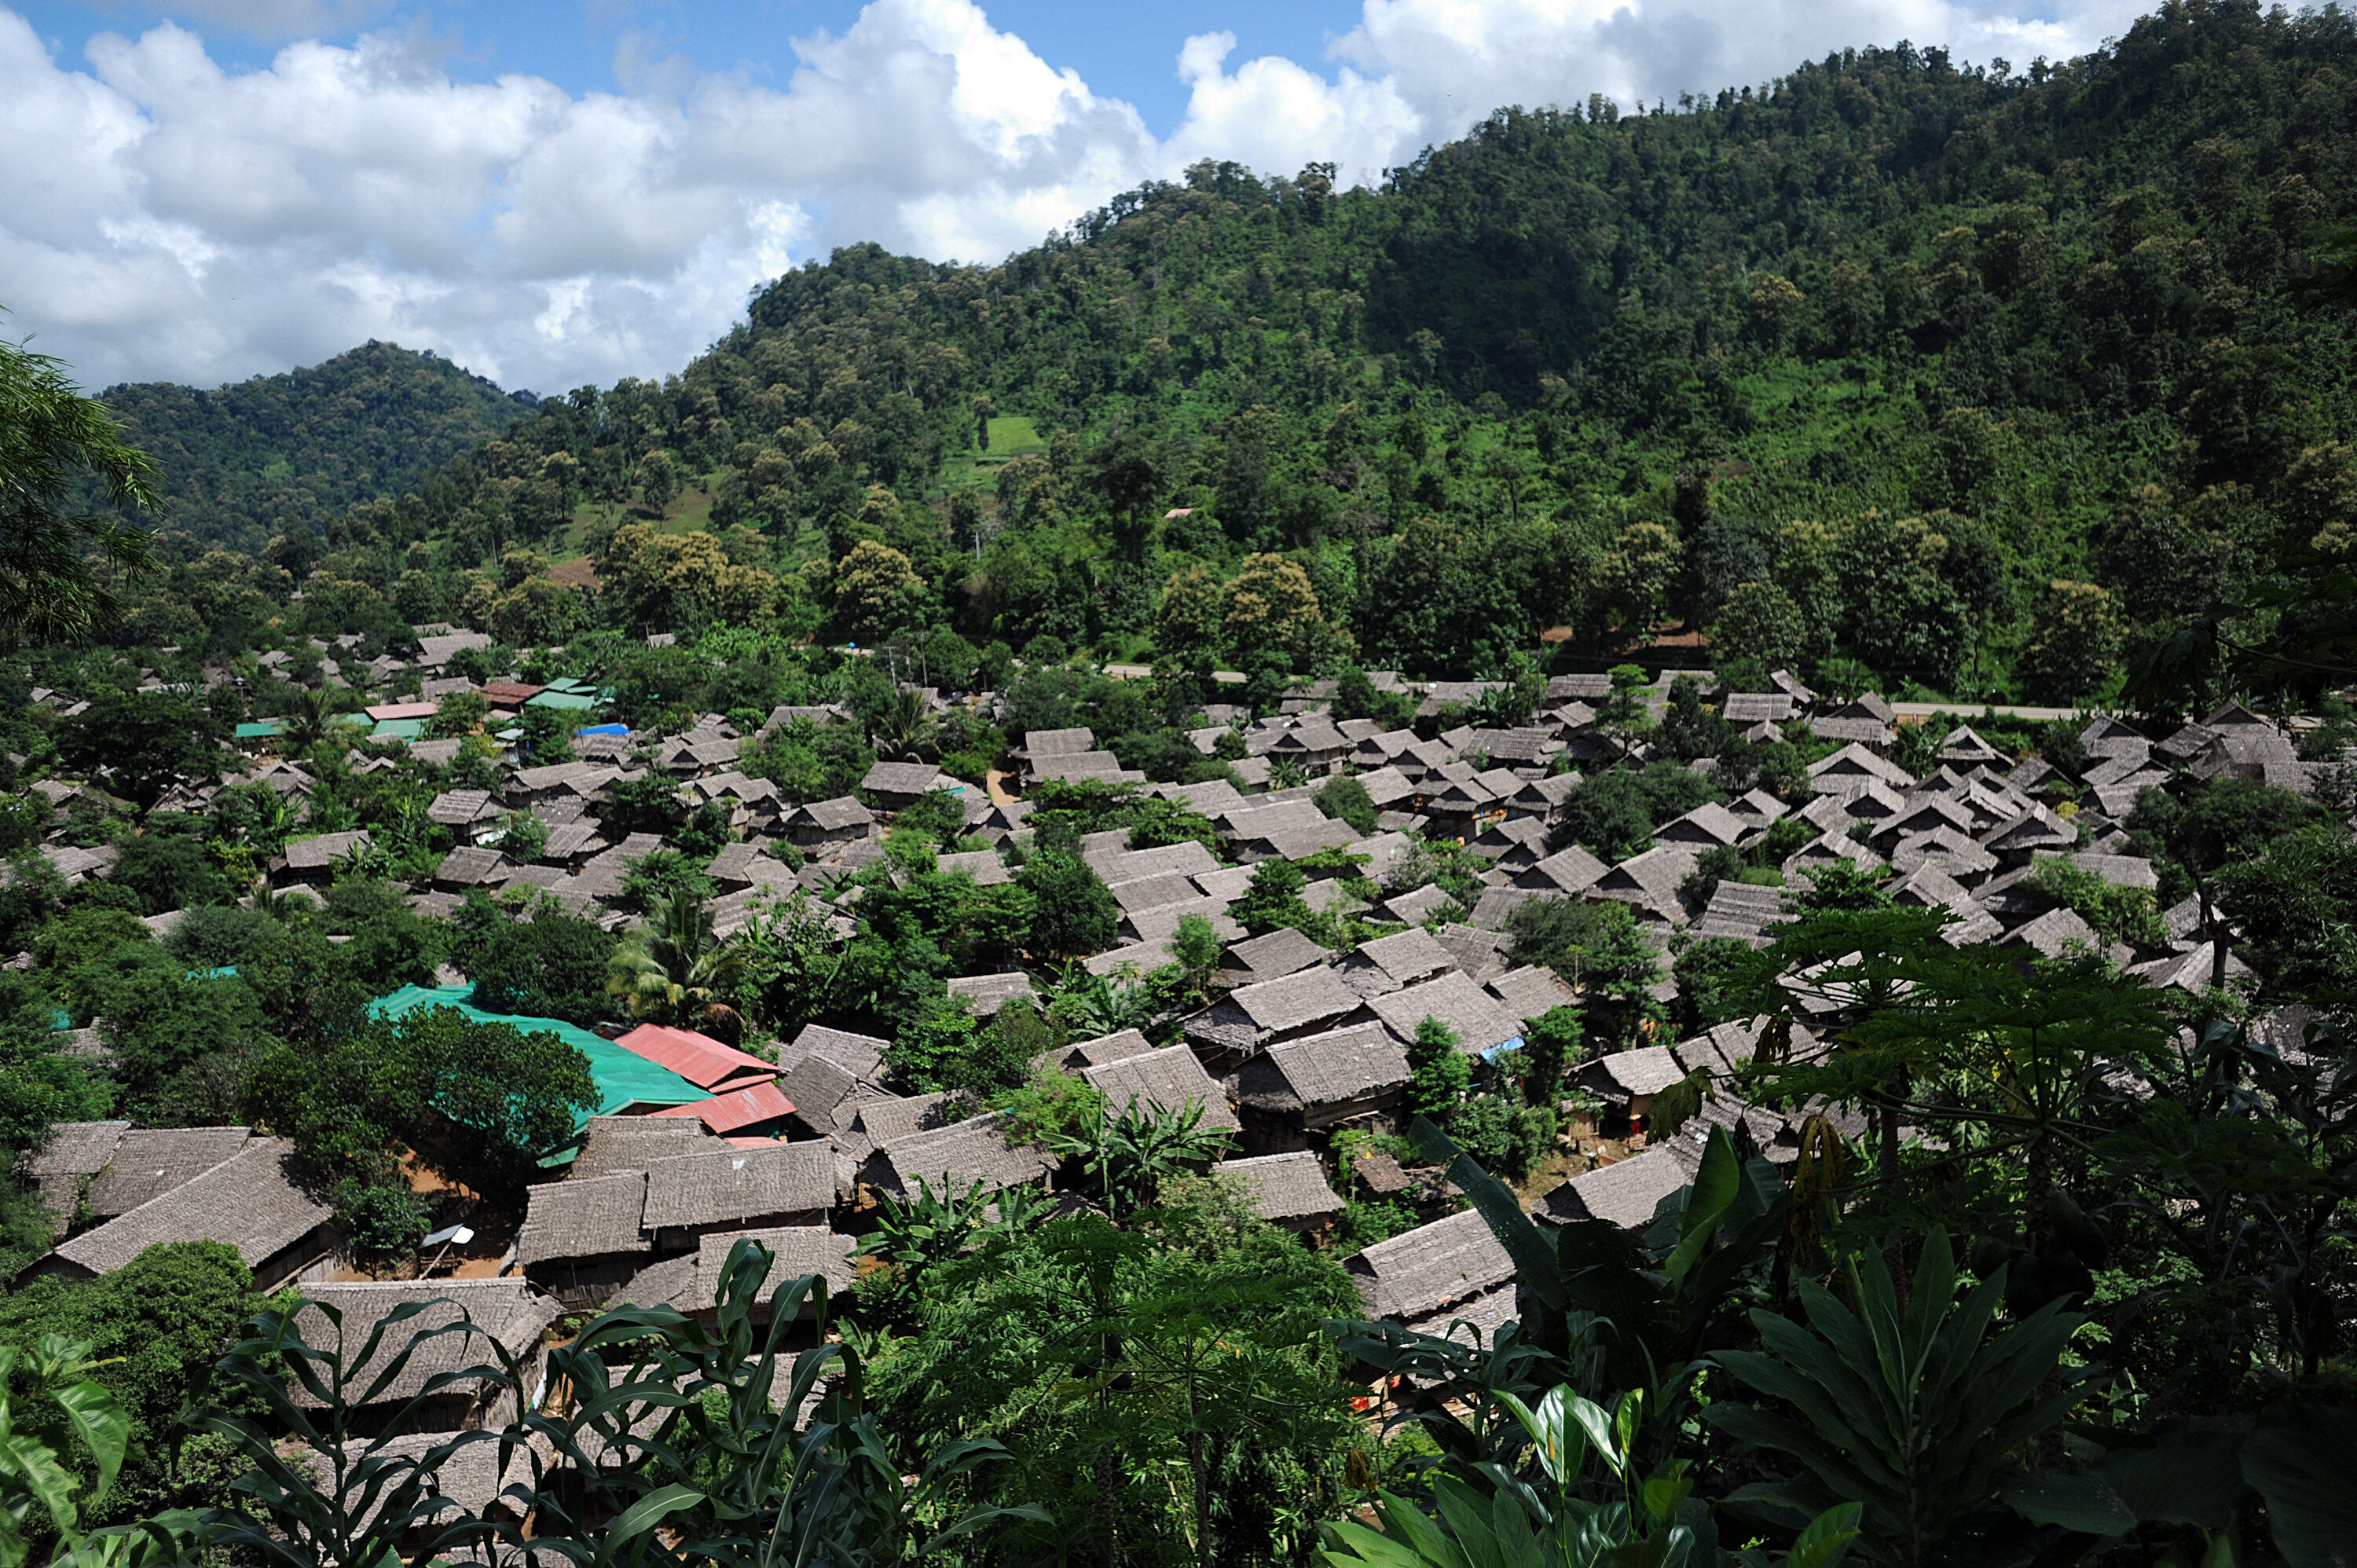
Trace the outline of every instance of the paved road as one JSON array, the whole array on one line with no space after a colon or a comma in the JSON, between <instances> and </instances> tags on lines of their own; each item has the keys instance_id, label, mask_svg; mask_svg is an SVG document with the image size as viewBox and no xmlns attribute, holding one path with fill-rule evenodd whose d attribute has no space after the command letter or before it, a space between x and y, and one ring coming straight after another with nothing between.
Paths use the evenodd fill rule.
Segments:
<instances>
[{"instance_id":1,"label":"paved road","mask_svg":"<svg viewBox=\"0 0 2357 1568\"><path fill-rule=\"evenodd\" d=\"M1101 666L1103 671L1108 676L1118 679L1144 678L1152 675L1151 667L1138 664L1115 663ZM1214 681L1224 683L1243 683L1247 678L1243 672L1228 671L1215 671L1213 674Z\"/></svg>"},{"instance_id":2,"label":"paved road","mask_svg":"<svg viewBox=\"0 0 2357 1568\"><path fill-rule=\"evenodd\" d=\"M2040 721L2093 717L2093 710L2009 704L1990 704L1959 702L1951 703L1900 703L1891 704L1900 717L1928 718L1941 713L1949 713L1966 720L1985 711L1991 711L2001 716Z\"/></svg>"},{"instance_id":3,"label":"paved road","mask_svg":"<svg viewBox=\"0 0 2357 1568\"><path fill-rule=\"evenodd\" d=\"M1966 719L1986 710L1995 712L1997 715L2037 721L2074 718L2091 716L2090 710L2015 704L1988 704L1959 701L1946 703L1900 703L1891 704L1900 717L1924 719L1941 713L1952 713ZM1117 679L1145 678L1152 673L1150 666L1117 663L1102 666L1104 673ZM1229 671L1216 671L1213 679L1223 683L1242 683L1247 679L1243 672Z\"/></svg>"}]
</instances>

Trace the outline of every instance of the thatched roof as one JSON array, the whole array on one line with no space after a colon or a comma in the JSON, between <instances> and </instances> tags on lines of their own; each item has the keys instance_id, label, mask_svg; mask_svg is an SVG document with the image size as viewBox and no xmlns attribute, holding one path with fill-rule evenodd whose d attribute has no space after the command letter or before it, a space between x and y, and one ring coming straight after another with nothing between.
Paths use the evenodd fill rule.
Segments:
<instances>
[{"instance_id":1,"label":"thatched roof","mask_svg":"<svg viewBox=\"0 0 2357 1568\"><path fill-rule=\"evenodd\" d=\"M649 1251L652 1241L641 1232L648 1179L642 1171L624 1171L584 1179L578 1178L529 1187L526 1218L517 1238L514 1259L520 1267L545 1261Z\"/></svg>"},{"instance_id":2,"label":"thatched roof","mask_svg":"<svg viewBox=\"0 0 2357 1568\"><path fill-rule=\"evenodd\" d=\"M582 1181L620 1171L642 1171L654 1160L702 1153L721 1144L694 1118L602 1115L587 1119L582 1146L567 1174L570 1180Z\"/></svg>"},{"instance_id":3,"label":"thatched roof","mask_svg":"<svg viewBox=\"0 0 2357 1568\"><path fill-rule=\"evenodd\" d=\"M332 1211L306 1194L293 1179L294 1146L284 1139L253 1139L236 1155L57 1249L57 1256L97 1274L124 1267L150 1245L204 1239L233 1246L249 1267L260 1265L328 1220Z\"/></svg>"},{"instance_id":4,"label":"thatched roof","mask_svg":"<svg viewBox=\"0 0 2357 1568\"><path fill-rule=\"evenodd\" d=\"M1521 1035L1521 1023L1466 974L1453 971L1429 982L1373 998L1368 1005L1400 1038L1413 1040L1424 1018L1435 1017L1456 1032L1459 1049L1469 1053L1483 1050Z\"/></svg>"},{"instance_id":5,"label":"thatched roof","mask_svg":"<svg viewBox=\"0 0 2357 1568\"><path fill-rule=\"evenodd\" d=\"M813 1024L805 1026L780 1054L780 1066L797 1063L810 1055L823 1055L862 1079L875 1075L890 1043L881 1038ZM800 1105L800 1096L793 1096Z\"/></svg>"},{"instance_id":6,"label":"thatched roof","mask_svg":"<svg viewBox=\"0 0 2357 1568\"><path fill-rule=\"evenodd\" d=\"M1130 1027L1104 1036L1079 1042L1043 1054L1035 1060L1035 1068L1051 1067L1075 1072L1144 1054L1155 1048L1139 1030Z\"/></svg>"},{"instance_id":7,"label":"thatched roof","mask_svg":"<svg viewBox=\"0 0 2357 1568\"><path fill-rule=\"evenodd\" d=\"M1570 1178L1547 1194L1534 1211L1538 1218L1562 1223L1592 1218L1630 1229L1649 1228L1660 1202L1691 1181L1699 1164L1701 1150L1690 1138L1675 1137L1632 1156Z\"/></svg>"},{"instance_id":8,"label":"thatched roof","mask_svg":"<svg viewBox=\"0 0 2357 1568\"><path fill-rule=\"evenodd\" d=\"M794 1115L814 1133L823 1136L848 1125L858 1112L856 1101L859 1079L849 1069L821 1051L804 1057L780 1082L780 1090L795 1108Z\"/></svg>"},{"instance_id":9,"label":"thatched roof","mask_svg":"<svg viewBox=\"0 0 2357 1568\"><path fill-rule=\"evenodd\" d=\"M1454 968L1454 958L1428 931L1412 926L1409 929L1361 943L1337 966L1337 973L1355 993L1370 996L1395 990Z\"/></svg>"},{"instance_id":10,"label":"thatched roof","mask_svg":"<svg viewBox=\"0 0 2357 1568\"><path fill-rule=\"evenodd\" d=\"M420 1332L467 1320L521 1360L526 1359L544 1330L560 1316L560 1307L519 1278L319 1283L303 1287L305 1334L313 1344L334 1345L337 1330L315 1306L330 1305L340 1316L344 1353L356 1358L376 1326L402 1306L419 1303L425 1310L388 1330L374 1359L350 1368L356 1392ZM372 1403L405 1401L416 1395L431 1377L471 1365L496 1363L496 1356L484 1337L453 1333L421 1343L398 1377ZM316 1408L318 1402L296 1385L299 1403Z\"/></svg>"},{"instance_id":11,"label":"thatched roof","mask_svg":"<svg viewBox=\"0 0 2357 1568\"><path fill-rule=\"evenodd\" d=\"M91 1186L88 1199L92 1215L103 1219L125 1214L236 1156L249 1141L249 1128L240 1127L170 1129L134 1129L124 1132L111 1157Z\"/></svg>"},{"instance_id":12,"label":"thatched roof","mask_svg":"<svg viewBox=\"0 0 2357 1568\"><path fill-rule=\"evenodd\" d=\"M1477 1211L1466 1210L1374 1244L1346 1262L1372 1316L1405 1321L1423 1317L1448 1305L1469 1299L1513 1278L1512 1261Z\"/></svg>"},{"instance_id":13,"label":"thatched roof","mask_svg":"<svg viewBox=\"0 0 2357 1568\"><path fill-rule=\"evenodd\" d=\"M1301 1151L1223 1162L1213 1168L1217 1176L1235 1178L1250 1195L1256 1213L1272 1222L1320 1218L1339 1213L1344 1205L1327 1181L1316 1153Z\"/></svg>"},{"instance_id":14,"label":"thatched roof","mask_svg":"<svg viewBox=\"0 0 2357 1568\"><path fill-rule=\"evenodd\" d=\"M1297 929L1286 927L1231 945L1222 957L1221 967L1222 973L1242 978L1247 983L1256 983L1284 977L1326 961L1332 954Z\"/></svg>"},{"instance_id":15,"label":"thatched roof","mask_svg":"<svg viewBox=\"0 0 2357 1568\"><path fill-rule=\"evenodd\" d=\"M1200 1035L1220 1045L1248 1048L1271 1038L1342 1018L1358 1008L1361 1000L1329 968L1318 966L1273 980L1236 988L1226 1000L1188 1024L1189 1036Z\"/></svg>"},{"instance_id":16,"label":"thatched roof","mask_svg":"<svg viewBox=\"0 0 2357 1568\"><path fill-rule=\"evenodd\" d=\"M742 1224L765 1218L827 1210L836 1196L833 1155L823 1142L775 1144L759 1149L726 1147L713 1152L654 1161L648 1165L646 1196L641 1225L647 1230Z\"/></svg>"},{"instance_id":17,"label":"thatched roof","mask_svg":"<svg viewBox=\"0 0 2357 1568\"><path fill-rule=\"evenodd\" d=\"M31 1178L93 1176L110 1164L131 1124L127 1120L55 1123L45 1144L22 1155L18 1163L19 1173Z\"/></svg>"},{"instance_id":18,"label":"thatched roof","mask_svg":"<svg viewBox=\"0 0 2357 1568\"><path fill-rule=\"evenodd\" d=\"M1367 1022L1276 1045L1244 1065L1238 1079L1243 1102L1259 1109L1285 1112L1344 1103L1378 1094L1407 1083L1409 1077L1405 1045L1382 1025Z\"/></svg>"},{"instance_id":19,"label":"thatched roof","mask_svg":"<svg viewBox=\"0 0 2357 1568\"><path fill-rule=\"evenodd\" d=\"M1525 1022L1540 1017L1555 1006L1574 1004L1577 993L1550 969L1527 964L1490 980L1484 988L1513 1016Z\"/></svg>"},{"instance_id":20,"label":"thatched roof","mask_svg":"<svg viewBox=\"0 0 2357 1568\"><path fill-rule=\"evenodd\" d=\"M945 983L952 997L965 997L973 1003L974 1015L984 1017L993 1016L1011 1001L1037 999L1028 975L1018 971L998 973L950 978Z\"/></svg>"},{"instance_id":21,"label":"thatched roof","mask_svg":"<svg viewBox=\"0 0 2357 1568\"><path fill-rule=\"evenodd\" d=\"M856 1103L858 1126L876 1147L945 1127L973 1117L981 1109L976 1096L970 1091L942 1092L903 1097L865 1097Z\"/></svg>"},{"instance_id":22,"label":"thatched roof","mask_svg":"<svg viewBox=\"0 0 2357 1568\"><path fill-rule=\"evenodd\" d=\"M1053 1165L1053 1158L1037 1145L1009 1146L1002 1133L1002 1118L994 1112L897 1141L878 1151L901 1192L913 1197L921 1179L935 1191L952 1190L963 1192L978 1180L989 1187L1027 1185L1043 1179Z\"/></svg>"},{"instance_id":23,"label":"thatched roof","mask_svg":"<svg viewBox=\"0 0 2357 1568\"><path fill-rule=\"evenodd\" d=\"M824 1277L831 1296L849 1290L857 1277L853 1261L857 1239L817 1226L756 1229L705 1234L699 1240L692 1293L682 1310L716 1305L729 1251L739 1240L757 1242L770 1252L772 1261L758 1299L769 1302L781 1284L804 1274Z\"/></svg>"},{"instance_id":24,"label":"thatched roof","mask_svg":"<svg viewBox=\"0 0 2357 1568\"><path fill-rule=\"evenodd\" d=\"M1241 1123L1224 1094L1189 1048L1182 1045L1135 1055L1084 1069L1082 1076L1103 1093L1109 1114L1119 1115L1131 1101L1174 1111L1191 1101L1202 1108L1201 1126L1231 1131L1240 1130Z\"/></svg>"},{"instance_id":25,"label":"thatched roof","mask_svg":"<svg viewBox=\"0 0 2357 1568\"><path fill-rule=\"evenodd\" d=\"M1577 1080L1609 1101L1653 1095L1682 1080L1687 1075L1670 1047L1659 1046L1611 1053L1595 1058L1578 1069Z\"/></svg>"}]
</instances>

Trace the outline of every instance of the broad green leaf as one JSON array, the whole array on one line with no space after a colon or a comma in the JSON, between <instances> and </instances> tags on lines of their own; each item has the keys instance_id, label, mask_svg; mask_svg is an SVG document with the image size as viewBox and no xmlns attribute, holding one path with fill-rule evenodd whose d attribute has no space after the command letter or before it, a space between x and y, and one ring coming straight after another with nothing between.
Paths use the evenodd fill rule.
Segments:
<instances>
[{"instance_id":1,"label":"broad green leaf","mask_svg":"<svg viewBox=\"0 0 2357 1568\"><path fill-rule=\"evenodd\" d=\"M1737 1196L1743 1173L1725 1128L1714 1126L1687 1197L1686 1206L1680 1219L1681 1240L1663 1266L1663 1273L1674 1282L1681 1280L1708 1249L1717 1232L1718 1222Z\"/></svg>"},{"instance_id":2,"label":"broad green leaf","mask_svg":"<svg viewBox=\"0 0 2357 1568\"><path fill-rule=\"evenodd\" d=\"M623 1512L606 1531L608 1548L619 1549L658 1525L673 1514L705 1500L705 1494L696 1488L674 1483L651 1491Z\"/></svg>"},{"instance_id":3,"label":"broad green leaf","mask_svg":"<svg viewBox=\"0 0 2357 1568\"><path fill-rule=\"evenodd\" d=\"M128 1445L131 1431L130 1418L109 1391L95 1381L82 1380L67 1384L54 1393L56 1401L98 1462L99 1477L92 1500L107 1492L118 1473Z\"/></svg>"},{"instance_id":4,"label":"broad green leaf","mask_svg":"<svg viewBox=\"0 0 2357 1568\"><path fill-rule=\"evenodd\" d=\"M1999 1498L2033 1523L2058 1525L2081 1533L2107 1537L2126 1534L2139 1523L2134 1509L2104 1481L2093 1476L2046 1472L2017 1478L1999 1487Z\"/></svg>"},{"instance_id":5,"label":"broad green leaf","mask_svg":"<svg viewBox=\"0 0 2357 1568\"><path fill-rule=\"evenodd\" d=\"M2093 1467L2141 1520L2190 1524L2214 1530L2229 1529L2249 1487L2238 1461L2242 1434L2233 1431L2181 1435L2150 1449L2116 1449Z\"/></svg>"},{"instance_id":6,"label":"broad green leaf","mask_svg":"<svg viewBox=\"0 0 2357 1568\"><path fill-rule=\"evenodd\" d=\"M35 1501L40 1505L60 1534L70 1535L77 1530L77 1513L72 1495L79 1482L59 1462L55 1452L30 1435L14 1431L6 1424L5 1403L0 1403L0 1475L13 1475Z\"/></svg>"},{"instance_id":7,"label":"broad green leaf","mask_svg":"<svg viewBox=\"0 0 2357 1568\"><path fill-rule=\"evenodd\" d=\"M1848 1502L1821 1513L1805 1527L1794 1541L1787 1556L1787 1568L1835 1568L1858 1536L1864 1509L1862 1503Z\"/></svg>"},{"instance_id":8,"label":"broad green leaf","mask_svg":"<svg viewBox=\"0 0 2357 1568\"><path fill-rule=\"evenodd\" d=\"M2266 1500L2274 1541L2290 1568L2347 1568L2357 1560L2357 1493L2349 1481L2357 1466L2357 1412L2309 1409L2299 1412L2284 1424L2261 1428L2245 1440L2242 1452L2242 1472Z\"/></svg>"}]
</instances>

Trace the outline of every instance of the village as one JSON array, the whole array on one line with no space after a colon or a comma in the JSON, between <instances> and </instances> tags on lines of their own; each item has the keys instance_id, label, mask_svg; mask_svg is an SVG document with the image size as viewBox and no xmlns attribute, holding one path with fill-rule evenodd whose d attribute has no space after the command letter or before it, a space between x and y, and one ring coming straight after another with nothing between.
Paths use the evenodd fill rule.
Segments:
<instances>
[{"instance_id":1,"label":"village","mask_svg":"<svg viewBox=\"0 0 2357 1568\"><path fill-rule=\"evenodd\" d=\"M1553 900L1624 906L1661 966L1633 1044L1576 1059L1551 1090L1561 1128L1524 1206L1544 1225L1600 1219L1641 1234L1694 1176L1713 1130L1789 1172L1813 1114L1863 1132L1854 1107L1749 1105L1735 1086L1767 1019L1745 1016L1676 1038L1677 955L1702 938L1765 948L1824 867L1861 875L1893 905L1947 912L1943 940L2047 959L2102 953L2147 986L2196 994L2247 972L2195 897L2162 910L2158 942L2140 950L2102 934L2036 875L2058 860L2111 887L2151 893L2160 883L2124 830L2140 791L2177 778L2255 780L2306 793L2317 771L2279 725L2232 703L2156 741L2106 716L2085 723L2076 779L1943 719L1932 768L1918 777L1890 757L1904 731L1881 698L1821 699L1783 671L1759 692L1721 691L1707 672L1553 677L1523 725L1474 728L1462 715L1502 683L1372 683L1415 716L1403 727L1332 717L1333 682L1299 687L1270 716L1211 706L1187 738L1229 777L1182 785L1123 768L1085 727L1026 732L980 789L924 762L877 761L850 795L804 801L737 768L740 754L782 726L855 724L840 706L780 707L748 735L712 713L669 736L588 723L571 737L576 759L536 767L513 746L518 716L536 705L587 719L600 699L584 682L471 681L443 671L482 635L426 628L413 662L382 658L368 672L393 700L353 715L356 768L447 768L468 741L424 738L423 725L454 697L479 699L487 734L511 736L493 787L442 789L428 812L454 843L428 881L399 890L421 917L449 918L470 894L550 904L619 929L635 923L620 895L632 865L672 845L656 833L610 834L597 814L612 789L654 773L725 811L734 841L708 858L713 936L721 942L779 900L803 900L839 941L859 929L858 871L881 865L899 814L946 797L977 847L939 854L936 870L985 886L1008 881L1040 788L1081 781L1181 804L1212 824L1214 837L1134 849L1121 828L1085 835L1079 854L1120 908L1116 944L1085 958L1086 972L1119 984L1173 962L1182 921L1205 920L1220 942L1209 1004L1162 1021L1058 1046L1034 1065L1083 1080L1107 1109L1189 1116L1225 1140L1210 1170L1264 1219L1326 1249L1350 1199L1403 1202L1418 1222L1348 1251L1366 1316L1419 1334L1492 1337L1516 1312L1515 1262L1484 1219L1400 1141L1419 1028L1445 1025L1477 1084L1512 1063L1538 1019L1591 1001L1581 983L1520 950L1514 912ZM883 1206L1036 1188L1049 1203L1088 1206L1078 1170L967 1091L905 1092L890 1039L813 1022L756 1053L685 1026L501 1018L560 1035L587 1058L600 1101L542 1165L520 1213L478 1203L404 1257L357 1268L285 1139L262 1127L66 1123L23 1166L51 1214L58 1240L19 1279L102 1277L156 1243L210 1239L234 1247L260 1286L336 1305L349 1335L407 1305L454 1302L528 1365L578 1316L622 1304L708 1312L731 1247L752 1240L774 1257L773 1282L805 1273L851 1292ZM1550 832L1566 800L1603 774L1661 761L1640 724L1598 725L1616 696L1658 720L1682 682L1747 743L1800 739L1820 752L1793 799L1755 788L1658 823L1646 848L1613 862ZM1229 913L1270 861L1300 863L1305 904L1377 932L1339 951L1286 925L1253 936ZM265 784L299 817L315 782L264 722L242 726L242 775L173 789L154 809L202 813L220 788ZM294 838L267 865L270 897L295 897L352 868L366 829ZM70 886L109 875L112 853L63 843L76 792L106 789L101 777L34 785L61 824L39 853ZM947 980L977 1020L1041 1003L1059 977L1019 968ZM1400 871L1443 841L1480 865L1470 906L1430 879L1404 887ZM377 999L382 1015L470 1004L471 977L450 968ZM438 1399L427 1433L502 1421L490 1388ZM1694 897L1705 856L1777 846L1774 877L1724 875ZM1788 1052L1808 1056L1812 1018L1844 1005L1795 980ZM1377 813L1370 833L1320 809L1321 788L1352 779ZM994 694L922 691L927 705L997 712ZM528 860L501 849L522 816L545 828ZM102 1069L108 1030L95 1018L71 1047ZM1681 1119L1657 1125L1655 1097L1691 1087ZM159 938L183 915L146 917ZM36 694L70 714L70 693Z\"/></svg>"}]
</instances>

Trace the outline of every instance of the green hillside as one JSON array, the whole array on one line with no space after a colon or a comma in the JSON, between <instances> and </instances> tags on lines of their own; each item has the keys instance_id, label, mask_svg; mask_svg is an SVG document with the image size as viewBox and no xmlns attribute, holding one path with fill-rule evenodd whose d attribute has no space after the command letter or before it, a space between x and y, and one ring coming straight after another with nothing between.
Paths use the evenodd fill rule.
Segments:
<instances>
[{"instance_id":1,"label":"green hillside","mask_svg":"<svg viewBox=\"0 0 2357 1568\"><path fill-rule=\"evenodd\" d=\"M1719 659L1864 662L1888 689L2062 700L2100 693L2138 640L2263 573L2277 541L2314 538L2356 483L2346 317L2298 314L2287 292L2308 249L2356 212L2357 37L2347 16L2172 4L2107 51L2060 66L1959 68L1936 48L1846 50L1761 86L1632 116L1606 102L1500 113L1371 190L1336 192L1322 167L1272 180L1224 165L1125 195L1051 242L990 268L942 266L856 246L778 279L752 300L748 321L675 378L543 407L409 502L338 525L345 575L396 596L401 615L482 618L501 550L603 553L635 510L717 533L706 569L740 577L605 603L597 614L634 630L765 607L798 627L865 636L944 628L1019 649L1037 639L1201 661L1365 662L1437 677L1497 673L1522 657L1595 669L1632 653L1693 663L1702 632ZM1268 552L1298 565L1325 630L1258 638L1218 584Z\"/></svg>"},{"instance_id":2,"label":"green hillside","mask_svg":"<svg viewBox=\"0 0 2357 1568\"><path fill-rule=\"evenodd\" d=\"M167 383L119 384L102 394L133 437L161 467L171 507L166 525L204 541L253 552L294 524L316 530L357 503L413 489L437 470L473 451L529 411L529 394L514 397L445 360L373 341L315 366L204 391Z\"/></svg>"}]
</instances>

